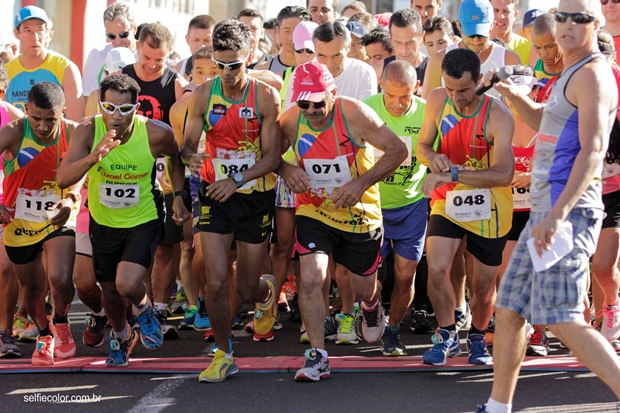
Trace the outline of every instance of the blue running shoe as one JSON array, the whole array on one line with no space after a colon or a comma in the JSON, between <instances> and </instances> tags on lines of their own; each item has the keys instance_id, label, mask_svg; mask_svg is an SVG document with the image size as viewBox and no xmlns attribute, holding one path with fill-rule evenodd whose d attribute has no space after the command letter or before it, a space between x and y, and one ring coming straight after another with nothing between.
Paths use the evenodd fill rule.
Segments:
<instances>
[{"instance_id":1,"label":"blue running shoe","mask_svg":"<svg viewBox=\"0 0 620 413\"><path fill-rule=\"evenodd\" d=\"M209 357L215 357L216 352L218 349L218 347L216 343L213 343L211 346L207 355ZM232 355L233 353L234 355L233 346L232 337L229 337L229 347Z\"/></svg>"},{"instance_id":2,"label":"blue running shoe","mask_svg":"<svg viewBox=\"0 0 620 413\"><path fill-rule=\"evenodd\" d=\"M205 331L211 329L211 324L207 314L206 306L204 297L200 297L198 301L198 307L197 312L194 319L194 329L198 331Z\"/></svg>"},{"instance_id":3,"label":"blue running shoe","mask_svg":"<svg viewBox=\"0 0 620 413\"><path fill-rule=\"evenodd\" d=\"M187 304L183 304L184 317L179 324L179 329L184 330L190 330L194 328L194 320L197 313L197 306L190 306Z\"/></svg>"},{"instance_id":4,"label":"blue running shoe","mask_svg":"<svg viewBox=\"0 0 620 413\"><path fill-rule=\"evenodd\" d=\"M156 310L152 305L149 308L138 315L134 317L140 327L140 339L143 345L148 349L156 349L160 347L163 341L163 330L158 318L158 314Z\"/></svg>"},{"instance_id":5,"label":"blue running shoe","mask_svg":"<svg viewBox=\"0 0 620 413\"><path fill-rule=\"evenodd\" d=\"M486 406L486 404L482 405L477 405L477 409L475 413L487 413Z\"/></svg>"},{"instance_id":6,"label":"blue running shoe","mask_svg":"<svg viewBox=\"0 0 620 413\"><path fill-rule=\"evenodd\" d=\"M108 352L107 351L108 357L105 363L107 367L123 367L128 365L128 359L138 341L138 334L132 329L130 329L130 337L125 340L119 340L111 336L107 338L110 340Z\"/></svg>"},{"instance_id":7,"label":"blue running shoe","mask_svg":"<svg viewBox=\"0 0 620 413\"><path fill-rule=\"evenodd\" d=\"M449 331L442 329L438 329L432 337L433 347L423 354L423 361L425 364L429 364L437 366L442 366L446 364L447 357L454 357L460 354L460 343L452 337Z\"/></svg>"},{"instance_id":8,"label":"blue running shoe","mask_svg":"<svg viewBox=\"0 0 620 413\"><path fill-rule=\"evenodd\" d=\"M486 365L491 364L493 360L487 349L485 337L483 334L470 334L467 341L467 345L469 352L469 363L476 365Z\"/></svg>"}]
</instances>

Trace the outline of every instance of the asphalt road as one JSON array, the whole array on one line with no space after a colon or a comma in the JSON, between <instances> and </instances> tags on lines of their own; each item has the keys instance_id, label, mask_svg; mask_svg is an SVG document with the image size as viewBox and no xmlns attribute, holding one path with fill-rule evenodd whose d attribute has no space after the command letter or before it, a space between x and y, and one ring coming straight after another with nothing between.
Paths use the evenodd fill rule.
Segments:
<instances>
[{"instance_id":1,"label":"asphalt road","mask_svg":"<svg viewBox=\"0 0 620 413\"><path fill-rule=\"evenodd\" d=\"M370 372L364 373L332 373L332 378L316 383L298 383L293 380L293 373L241 373L220 384L198 383L197 374L145 374L119 373L115 371L108 373L0 374L0 412L71 412L75 411L154 412L305 412L476 412L476 404L486 401L491 388L492 370L402 373ZM615 396L598 378L589 372L533 371L522 372L514 402L514 412L620 412ZM286 355L301 356L307 347L298 343L299 325L286 320L283 330L276 332L276 339L269 343L254 343L249 334L242 330L235 331L234 350L237 357ZM137 347L135 357L196 357L202 364L207 362L206 355L210 343L205 343L200 332L182 331L178 339L165 342L159 350L153 352ZM92 349L80 344L87 310L77 302L71 309L72 330L78 344L78 356L105 356L105 348ZM379 347L361 343L355 346L338 346L328 343L329 356L380 356ZM429 335L412 335L407 323L401 334L410 355L420 355L431 346ZM30 357L34 344L21 344L23 358ZM556 340L552 340L552 354L566 354L566 350L561 350Z\"/></svg>"}]
</instances>

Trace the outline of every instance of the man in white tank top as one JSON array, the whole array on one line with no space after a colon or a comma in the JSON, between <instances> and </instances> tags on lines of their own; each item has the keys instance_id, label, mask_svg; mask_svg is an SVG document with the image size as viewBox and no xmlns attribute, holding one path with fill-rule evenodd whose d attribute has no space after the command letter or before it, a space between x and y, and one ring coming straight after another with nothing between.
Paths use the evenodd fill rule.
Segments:
<instances>
[{"instance_id":1,"label":"man in white tank top","mask_svg":"<svg viewBox=\"0 0 620 413\"><path fill-rule=\"evenodd\" d=\"M422 98L426 98L431 90L441 86L441 66L445 53L455 48L467 48L477 53L481 62L481 74L506 65L514 65L521 64L521 60L517 54L490 41L490 32L494 17L492 5L486 0L464 0L459 7L457 24L461 32L462 39L458 44L452 45L432 56L428 64L423 84ZM497 91L492 90L487 92L498 97Z\"/></svg>"}]
</instances>

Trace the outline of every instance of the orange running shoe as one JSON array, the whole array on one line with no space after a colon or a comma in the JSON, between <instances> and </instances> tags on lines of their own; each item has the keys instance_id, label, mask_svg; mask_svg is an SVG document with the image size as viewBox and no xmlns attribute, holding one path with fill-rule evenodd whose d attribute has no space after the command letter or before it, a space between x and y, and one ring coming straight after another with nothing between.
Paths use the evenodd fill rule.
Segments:
<instances>
[{"instance_id":1,"label":"orange running shoe","mask_svg":"<svg viewBox=\"0 0 620 413\"><path fill-rule=\"evenodd\" d=\"M54 364L54 337L50 335L46 336L41 336L37 337L36 346L31 361L32 364L38 366L49 366Z\"/></svg>"},{"instance_id":2,"label":"orange running shoe","mask_svg":"<svg viewBox=\"0 0 620 413\"><path fill-rule=\"evenodd\" d=\"M54 354L55 358L62 359L66 359L74 357L76 353L76 345L72 336L69 324L59 324L54 325L55 332L54 341Z\"/></svg>"}]
</instances>

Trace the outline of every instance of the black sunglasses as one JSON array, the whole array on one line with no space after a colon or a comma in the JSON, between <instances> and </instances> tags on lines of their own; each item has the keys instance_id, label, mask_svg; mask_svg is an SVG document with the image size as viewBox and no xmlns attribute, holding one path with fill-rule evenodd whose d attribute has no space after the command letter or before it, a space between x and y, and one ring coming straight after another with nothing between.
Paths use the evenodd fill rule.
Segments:
<instances>
[{"instance_id":1,"label":"black sunglasses","mask_svg":"<svg viewBox=\"0 0 620 413\"><path fill-rule=\"evenodd\" d=\"M324 100L319 102L301 101L296 102L298 107L302 110L306 110L309 109L311 104L316 109L320 109L326 106L326 100Z\"/></svg>"},{"instance_id":2,"label":"black sunglasses","mask_svg":"<svg viewBox=\"0 0 620 413\"><path fill-rule=\"evenodd\" d=\"M614 4L620 4L620 0L601 0L601 5L606 5L610 2Z\"/></svg>"},{"instance_id":3,"label":"black sunglasses","mask_svg":"<svg viewBox=\"0 0 620 413\"><path fill-rule=\"evenodd\" d=\"M306 48L302 49L296 50L294 51L299 54L306 52L304 53L310 54L314 54L315 52L313 50Z\"/></svg>"},{"instance_id":4,"label":"black sunglasses","mask_svg":"<svg viewBox=\"0 0 620 413\"><path fill-rule=\"evenodd\" d=\"M592 22L598 19L596 17L585 13L571 13L555 11L553 13L557 22L562 23L567 22L569 16L573 22L577 24L584 24Z\"/></svg>"},{"instance_id":5,"label":"black sunglasses","mask_svg":"<svg viewBox=\"0 0 620 413\"><path fill-rule=\"evenodd\" d=\"M130 31L123 31L125 32L121 32L116 35L111 33L106 33L107 38L111 40L115 40L117 36L121 39L125 39L126 38L130 35Z\"/></svg>"},{"instance_id":6,"label":"black sunglasses","mask_svg":"<svg viewBox=\"0 0 620 413\"><path fill-rule=\"evenodd\" d=\"M489 37L487 36L486 36L478 34L473 34L475 35L467 36L468 37L474 39L483 39Z\"/></svg>"}]
</instances>

